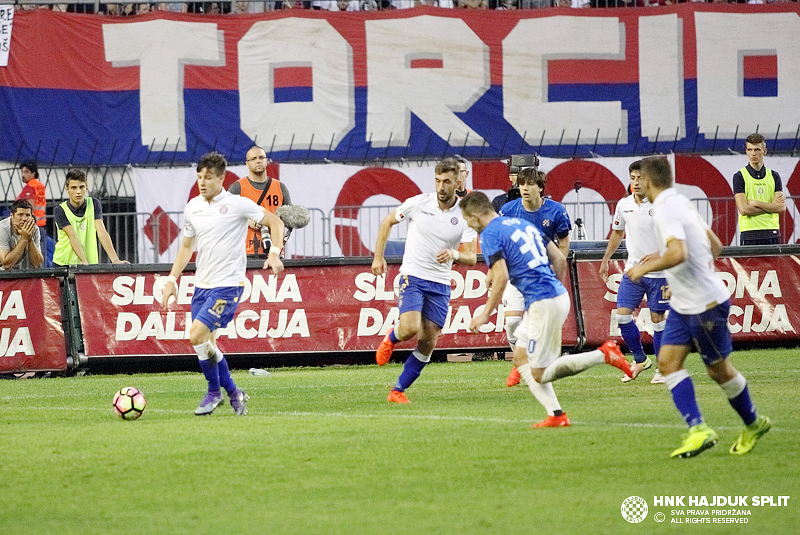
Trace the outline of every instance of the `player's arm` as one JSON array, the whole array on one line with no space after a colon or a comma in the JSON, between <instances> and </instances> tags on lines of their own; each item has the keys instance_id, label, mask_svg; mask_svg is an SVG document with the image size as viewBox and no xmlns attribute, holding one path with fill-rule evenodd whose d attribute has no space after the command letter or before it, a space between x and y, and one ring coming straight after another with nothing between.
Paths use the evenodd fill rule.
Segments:
<instances>
[{"instance_id":1,"label":"player's arm","mask_svg":"<svg viewBox=\"0 0 800 535\"><path fill-rule=\"evenodd\" d=\"M36 225L35 220L31 219L20 229L20 238L13 249L4 248L0 250L0 261L5 269L11 269L20 261L25 253L26 249L29 251L29 258L31 265L36 268L40 267L43 262L43 258L40 252L33 242L33 234L36 229ZM13 232L12 228L9 232ZM36 251L34 254L32 250Z\"/></svg>"},{"instance_id":2,"label":"player's arm","mask_svg":"<svg viewBox=\"0 0 800 535\"><path fill-rule=\"evenodd\" d=\"M569 234L566 234L563 238L559 236L559 240L557 246L557 247L565 258L569 255L570 245Z\"/></svg>"},{"instance_id":3,"label":"player's arm","mask_svg":"<svg viewBox=\"0 0 800 535\"><path fill-rule=\"evenodd\" d=\"M27 252L29 261L32 267L38 269L44 264L44 257L40 249L36 244L35 237L39 231L34 219L29 222L32 224L31 234L27 246Z\"/></svg>"},{"instance_id":4,"label":"player's arm","mask_svg":"<svg viewBox=\"0 0 800 535\"><path fill-rule=\"evenodd\" d=\"M662 271L678 265L684 262L688 259L688 248L685 241L670 237L667 241L667 247L665 253L659 256L650 259L643 263L638 264L634 266L627 272L628 276L632 282L638 282L644 275L653 271Z\"/></svg>"},{"instance_id":5,"label":"player's arm","mask_svg":"<svg viewBox=\"0 0 800 535\"><path fill-rule=\"evenodd\" d=\"M459 250L451 249L443 249L438 252L436 258L437 262L442 263L451 261L466 265L475 265L477 258L477 238L470 242L466 242L462 243Z\"/></svg>"},{"instance_id":6,"label":"player's arm","mask_svg":"<svg viewBox=\"0 0 800 535\"><path fill-rule=\"evenodd\" d=\"M278 243L283 244L284 240L285 225L281 219L270 211L264 210L262 219L259 221L259 225L268 227L270 232L270 236L273 240L273 243ZM280 258L281 246L273 245L269 250L267 258L262 269L270 269L276 276L282 271L284 266Z\"/></svg>"},{"instance_id":7,"label":"player's arm","mask_svg":"<svg viewBox=\"0 0 800 535\"><path fill-rule=\"evenodd\" d=\"M372 273L375 275L381 275L387 273L387 266L384 255L386 246L392 226L399 223L396 216L397 210L394 210L383 219L379 227L372 266Z\"/></svg>"},{"instance_id":8,"label":"player's arm","mask_svg":"<svg viewBox=\"0 0 800 535\"><path fill-rule=\"evenodd\" d=\"M81 265L87 265L88 263L87 257L82 245L72 225L67 225L61 228L61 229L67 236L71 247L76 255L81 261Z\"/></svg>"},{"instance_id":9,"label":"player's arm","mask_svg":"<svg viewBox=\"0 0 800 535\"><path fill-rule=\"evenodd\" d=\"M171 269L168 279L162 289L162 307L166 308L170 297L174 295L177 299L177 287L176 283L177 279L183 271L191 258L194 251L194 246L195 236L183 238L177 252L176 258Z\"/></svg>"},{"instance_id":10,"label":"player's arm","mask_svg":"<svg viewBox=\"0 0 800 535\"><path fill-rule=\"evenodd\" d=\"M710 249L714 259L718 258L724 246L721 241L715 233L711 229L707 229L707 234L710 241Z\"/></svg>"},{"instance_id":11,"label":"player's arm","mask_svg":"<svg viewBox=\"0 0 800 535\"><path fill-rule=\"evenodd\" d=\"M552 241L548 241L546 248L547 255L552 267L554 273L559 280L563 281L566 273L567 265L566 257L563 253L559 246L557 246Z\"/></svg>"},{"instance_id":12,"label":"player's arm","mask_svg":"<svg viewBox=\"0 0 800 535\"><path fill-rule=\"evenodd\" d=\"M748 205L756 208L762 211L762 213L783 213L786 208L785 197L782 191L775 192L772 202L766 202L755 200L748 200Z\"/></svg>"},{"instance_id":13,"label":"player's arm","mask_svg":"<svg viewBox=\"0 0 800 535\"><path fill-rule=\"evenodd\" d=\"M601 260L599 272L604 280L608 280L608 263L611 257L618 248L624 236L624 229L612 229L604 255Z\"/></svg>"},{"instance_id":14,"label":"player's arm","mask_svg":"<svg viewBox=\"0 0 800 535\"><path fill-rule=\"evenodd\" d=\"M98 238L100 242L113 264L128 264L128 261L119 259L110 236L102 220L98 218L95 222L95 226Z\"/></svg>"},{"instance_id":15,"label":"player's arm","mask_svg":"<svg viewBox=\"0 0 800 535\"><path fill-rule=\"evenodd\" d=\"M489 290L489 295L482 311L474 316L470 323L469 332L477 333L479 328L488 322L489 318L502 300L502 296L509 278L506 262L503 258L500 258L492 264L487 274L486 283Z\"/></svg>"}]
</instances>

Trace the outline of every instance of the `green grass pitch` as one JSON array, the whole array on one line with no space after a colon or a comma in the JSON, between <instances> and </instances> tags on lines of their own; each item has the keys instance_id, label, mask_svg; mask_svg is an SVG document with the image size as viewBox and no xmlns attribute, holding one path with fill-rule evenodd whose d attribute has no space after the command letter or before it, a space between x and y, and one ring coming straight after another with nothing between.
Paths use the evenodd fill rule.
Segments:
<instances>
[{"instance_id":1,"label":"green grass pitch","mask_svg":"<svg viewBox=\"0 0 800 535\"><path fill-rule=\"evenodd\" d=\"M706 421L720 433L720 445L693 459L673 460L667 454L680 443L685 428L664 385L650 385L651 370L624 386L617 370L603 365L553 384L574 425L570 428L533 430L528 426L545 415L524 385L509 390L505 385L509 362L431 363L408 392L411 406L391 406L384 400L402 365L276 369L270 377L254 377L238 370L233 377L251 396L249 415L236 418L227 402L209 417L195 417L192 412L204 394L205 382L200 373L143 374L0 381L0 534L23 534L472 534L731 533L786 534L800 531L799 425L800 391L796 349L734 352L733 362L748 378L750 391L759 409L772 418L774 426L753 452L740 458L727 454L742 425L721 391L705 374L696 355L687 359ZM746 524L674 524L678 510L718 508L688 506L689 496L790 496L787 506L737 507L749 511ZM111 411L111 396L122 386L136 386L146 394L148 406L141 420L124 422ZM649 505L648 517L637 525L622 519L621 504L629 496L641 496ZM655 507L653 496L686 496L686 507ZM657 512L666 516L663 524L655 521Z\"/></svg>"}]
</instances>

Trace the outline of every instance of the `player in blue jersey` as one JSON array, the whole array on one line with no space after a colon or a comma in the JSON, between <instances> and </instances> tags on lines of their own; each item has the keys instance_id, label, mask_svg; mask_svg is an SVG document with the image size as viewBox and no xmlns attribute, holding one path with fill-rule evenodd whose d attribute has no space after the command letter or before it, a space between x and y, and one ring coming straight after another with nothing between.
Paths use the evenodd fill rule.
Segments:
<instances>
[{"instance_id":1,"label":"player in blue jersey","mask_svg":"<svg viewBox=\"0 0 800 535\"><path fill-rule=\"evenodd\" d=\"M461 202L462 214L471 228L480 233L480 245L489 268L487 275L488 299L482 311L474 317L470 325L470 331L475 332L486 323L500 302L505 287L509 279L524 297L525 314L515 334L517 339L514 349L514 363L534 396L548 412L546 419L532 426L536 428L570 426L570 421L558 402L551 381L576 374L592 366L606 362L630 375L630 367L614 341L607 341L597 350L559 357L561 352L562 328L570 309L570 300L566 289L560 281L567 267L566 259L555 244L546 237L532 224L516 218L499 217L488 198L482 192L471 192Z\"/></svg>"},{"instance_id":2,"label":"player in blue jersey","mask_svg":"<svg viewBox=\"0 0 800 535\"><path fill-rule=\"evenodd\" d=\"M630 268L626 274L634 284L651 271L665 270L670 290L670 308L658 358L659 369L664 376L675 405L689 427L689 433L681 445L671 453L671 457L692 457L715 445L718 440L718 434L705 423L696 401L693 383L683 364L691 348L697 348L711 378L718 383L746 426L729 450L731 454L744 454L752 450L760 439L772 426L767 416L759 415L750 397L746 379L734 367L728 358L732 350L732 341L728 323L730 301L728 289L714 271L714 260L722 250L723 245L686 197L680 195L674 187L670 163L663 157L643 159L642 167L643 189L654 208L654 221L660 249L660 255Z\"/></svg>"},{"instance_id":3,"label":"player in blue jersey","mask_svg":"<svg viewBox=\"0 0 800 535\"><path fill-rule=\"evenodd\" d=\"M571 229L570 219L563 205L543 196L547 180L547 174L533 167L525 167L520 170L517 176L517 182L521 197L506 203L499 210L499 215L527 221L534 224L546 238L556 244L565 257L569 254L569 233ZM508 284L503 297L504 313L506 321L505 325L508 341L513 350L516 340L513 334L520 322L526 307L522 295L513 284ZM520 382L520 374L515 366L511 371L506 381L507 386L512 387Z\"/></svg>"},{"instance_id":4,"label":"player in blue jersey","mask_svg":"<svg viewBox=\"0 0 800 535\"><path fill-rule=\"evenodd\" d=\"M628 382L634 379L643 371L649 369L653 363L645 354L641 341L641 334L632 315L633 311L640 306L645 295L652 323L654 355L658 355L665 322L665 316L668 308L667 283L663 272L650 272L637 283L631 282L627 275L623 275L618 287L616 318L622 337L634 357L632 368L633 377L623 376L621 382ZM652 254L657 254L658 249L653 220L653 207L642 190L641 167L641 159L631 163L629 167L630 185L631 194L620 200L617 204L607 247L600 264L599 274L608 281L609 259L619 246L624 236L626 241L627 259L625 263L625 271L645 260ZM664 383L663 377L657 370L650 382L654 384Z\"/></svg>"},{"instance_id":5,"label":"player in blue jersey","mask_svg":"<svg viewBox=\"0 0 800 535\"><path fill-rule=\"evenodd\" d=\"M450 298L451 269L453 262L469 265L476 264L476 236L462 216L456 193L459 171L458 162L452 158L446 158L435 166L435 192L417 195L406 200L395 210L382 220L378 233L371 272L378 277L387 273L384 251L392 226L408 220L409 225L403 260L401 265L398 302L399 318L397 325L388 332L376 351L376 362L382 366L389 361L396 343L418 336L418 346L405 361L403 372L388 397L390 403L409 403L404 391L420 376L422 370L430 360L440 333L446 321ZM457 250L462 243L462 251Z\"/></svg>"}]
</instances>

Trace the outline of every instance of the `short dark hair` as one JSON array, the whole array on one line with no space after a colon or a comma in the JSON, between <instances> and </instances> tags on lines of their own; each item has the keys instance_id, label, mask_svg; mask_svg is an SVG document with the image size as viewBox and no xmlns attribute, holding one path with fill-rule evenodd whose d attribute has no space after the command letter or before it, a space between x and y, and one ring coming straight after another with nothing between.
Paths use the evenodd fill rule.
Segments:
<instances>
[{"instance_id":1,"label":"short dark hair","mask_svg":"<svg viewBox=\"0 0 800 535\"><path fill-rule=\"evenodd\" d=\"M629 173L635 170L641 171L642 161L642 160L636 160L629 165Z\"/></svg>"},{"instance_id":2,"label":"short dark hair","mask_svg":"<svg viewBox=\"0 0 800 535\"><path fill-rule=\"evenodd\" d=\"M227 161L223 155L216 151L212 151L202 156L197 165L197 172L200 172L203 168L208 169L218 175L224 175L227 167Z\"/></svg>"},{"instance_id":3,"label":"short dark hair","mask_svg":"<svg viewBox=\"0 0 800 535\"><path fill-rule=\"evenodd\" d=\"M646 177L652 184L658 188L663 189L670 188L673 184L672 171L670 163L666 157L658 156L643 159L641 169L642 175L646 175Z\"/></svg>"},{"instance_id":4,"label":"short dark hair","mask_svg":"<svg viewBox=\"0 0 800 535\"><path fill-rule=\"evenodd\" d=\"M74 180L86 183L87 179L85 172L77 168L73 168L68 171L66 175L65 182L65 186L68 186L70 182Z\"/></svg>"},{"instance_id":5,"label":"short dark hair","mask_svg":"<svg viewBox=\"0 0 800 535\"><path fill-rule=\"evenodd\" d=\"M491 202L483 192L479 191L473 191L469 193L461 200L459 205L461 209L462 213L466 213L471 215L476 214L482 214L494 212L494 208Z\"/></svg>"},{"instance_id":6,"label":"short dark hair","mask_svg":"<svg viewBox=\"0 0 800 535\"><path fill-rule=\"evenodd\" d=\"M749 144L757 145L763 143L765 143L765 137L762 135L758 133L754 133L749 135L746 139L746 143L751 143Z\"/></svg>"},{"instance_id":7,"label":"short dark hair","mask_svg":"<svg viewBox=\"0 0 800 535\"><path fill-rule=\"evenodd\" d=\"M532 183L540 187L543 192L547 182L547 174L533 167L525 167L520 170L517 176L517 186L529 183Z\"/></svg>"},{"instance_id":8,"label":"short dark hair","mask_svg":"<svg viewBox=\"0 0 800 535\"><path fill-rule=\"evenodd\" d=\"M29 160L21 163L19 169L27 168L37 179L39 178L38 165L33 160Z\"/></svg>"},{"instance_id":9,"label":"short dark hair","mask_svg":"<svg viewBox=\"0 0 800 535\"><path fill-rule=\"evenodd\" d=\"M12 203L10 210L11 215L15 214L17 210L21 208L26 209L33 211L33 208L29 201L23 199L17 200Z\"/></svg>"},{"instance_id":10,"label":"short dark hair","mask_svg":"<svg viewBox=\"0 0 800 535\"><path fill-rule=\"evenodd\" d=\"M454 173L458 175L460 171L458 164L458 161L454 158L450 157L444 159L436 164L435 171L436 175L439 175L447 173Z\"/></svg>"}]
</instances>

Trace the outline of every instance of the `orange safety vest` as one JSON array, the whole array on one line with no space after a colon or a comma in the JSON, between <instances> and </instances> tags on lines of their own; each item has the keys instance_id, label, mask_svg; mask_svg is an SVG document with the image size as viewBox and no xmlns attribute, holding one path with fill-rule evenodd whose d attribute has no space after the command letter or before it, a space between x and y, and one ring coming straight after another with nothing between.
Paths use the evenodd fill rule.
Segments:
<instances>
[{"instance_id":1,"label":"orange safety vest","mask_svg":"<svg viewBox=\"0 0 800 535\"><path fill-rule=\"evenodd\" d=\"M283 205L283 194L278 180L270 178L269 186L261 202L261 206L274 214L278 208ZM241 195L257 202L264 192L252 186L248 178L244 177L237 181L240 185L241 191ZM246 246L247 254L255 254L253 245L253 241L255 233L254 229L248 228ZM283 244L275 244L281 246ZM258 239L260 240L260 234Z\"/></svg>"},{"instance_id":2,"label":"orange safety vest","mask_svg":"<svg viewBox=\"0 0 800 535\"><path fill-rule=\"evenodd\" d=\"M37 225L41 227L46 225L45 215L46 203L45 185L35 178L27 183L18 197L17 200L22 199L31 200L30 204L32 205L32 212L37 221ZM33 196L24 195L26 187L30 187L33 191Z\"/></svg>"}]
</instances>

